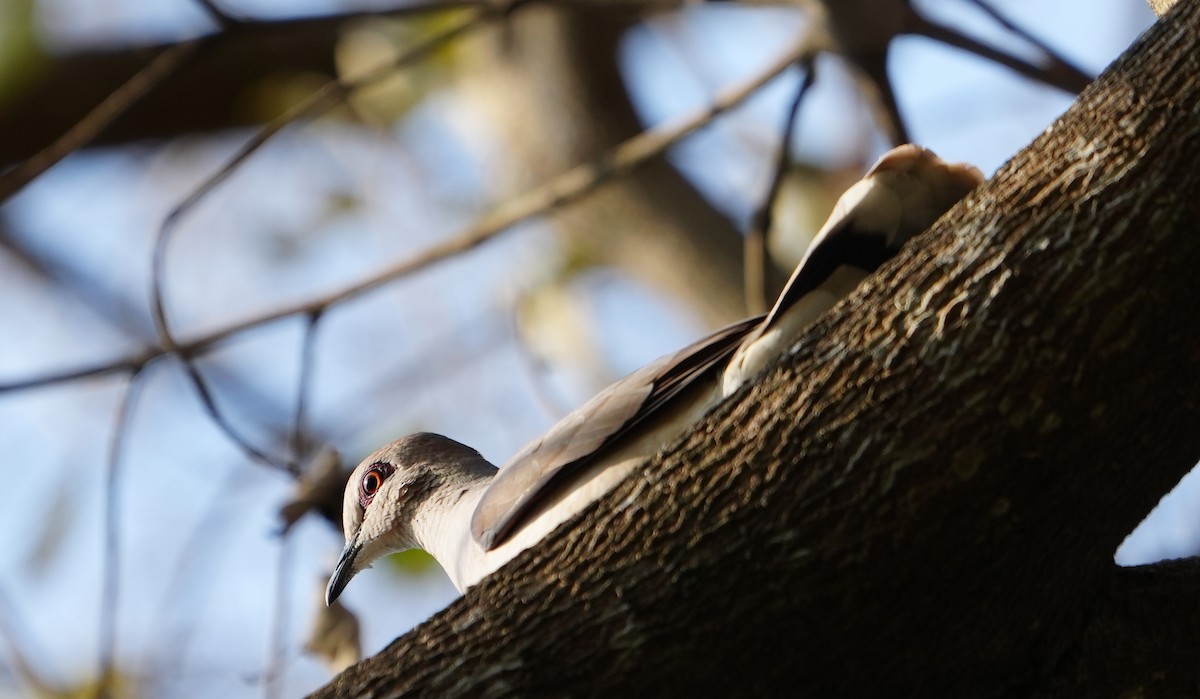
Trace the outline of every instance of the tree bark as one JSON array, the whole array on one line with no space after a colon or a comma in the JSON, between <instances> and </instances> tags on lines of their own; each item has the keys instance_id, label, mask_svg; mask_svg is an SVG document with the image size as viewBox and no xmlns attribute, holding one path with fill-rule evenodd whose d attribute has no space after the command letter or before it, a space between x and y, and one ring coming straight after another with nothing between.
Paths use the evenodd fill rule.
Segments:
<instances>
[{"instance_id":1,"label":"tree bark","mask_svg":"<svg viewBox=\"0 0 1200 699\"><path fill-rule=\"evenodd\" d=\"M1158 695L1189 695L1198 689L1196 563L1119 571L1111 560L1116 546L1200 457L1200 275L1200 167L1200 3L1183 3L1143 38L1039 138L808 333L790 355L588 511L479 585L448 609L337 678L314 696L610 695L617 691L649 694L859 696L1083 696L1153 688Z\"/></svg>"},{"instance_id":2,"label":"tree bark","mask_svg":"<svg viewBox=\"0 0 1200 699\"><path fill-rule=\"evenodd\" d=\"M1066 664L1072 675L1070 683L1027 694L1039 698L1111 696L1182 697L1200 695L1200 682L1195 671L1196 649L1200 647L1200 614L1196 613L1200 590L1200 557L1147 566L1114 569L1110 586L1088 613L1088 624L1080 636L1080 643L1070 651Z\"/></svg>"}]
</instances>

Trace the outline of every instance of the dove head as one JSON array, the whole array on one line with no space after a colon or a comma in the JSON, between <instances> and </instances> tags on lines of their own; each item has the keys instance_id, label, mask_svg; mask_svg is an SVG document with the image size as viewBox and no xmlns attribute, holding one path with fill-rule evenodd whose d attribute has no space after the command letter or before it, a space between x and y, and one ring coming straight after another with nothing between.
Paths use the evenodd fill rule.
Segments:
<instances>
[{"instance_id":1,"label":"dove head","mask_svg":"<svg viewBox=\"0 0 1200 699\"><path fill-rule=\"evenodd\" d=\"M365 458L353 471L347 483L343 500L343 527L345 546L326 591L326 602L332 603L356 574L384 555L414 548L425 548L430 544L421 540L418 518L438 515L429 507L445 500L447 494L460 493L471 482L494 474L495 468L473 449L443 436L429 433L416 433L392 442ZM426 530L438 531L436 524Z\"/></svg>"}]
</instances>

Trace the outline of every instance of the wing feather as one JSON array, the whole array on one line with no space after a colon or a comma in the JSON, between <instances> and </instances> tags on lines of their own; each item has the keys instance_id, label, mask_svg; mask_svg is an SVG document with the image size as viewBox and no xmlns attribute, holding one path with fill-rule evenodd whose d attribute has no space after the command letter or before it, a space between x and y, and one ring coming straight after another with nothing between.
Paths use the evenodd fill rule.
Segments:
<instances>
[{"instance_id":1,"label":"wing feather","mask_svg":"<svg viewBox=\"0 0 1200 699\"><path fill-rule=\"evenodd\" d=\"M541 502L565 487L611 445L625 436L734 351L744 337L761 323L763 316L755 316L730 325L672 354L666 355L610 385L592 399L563 418L538 439L528 444L501 468L474 511L471 525L473 537L487 550L495 548L521 527Z\"/></svg>"}]
</instances>

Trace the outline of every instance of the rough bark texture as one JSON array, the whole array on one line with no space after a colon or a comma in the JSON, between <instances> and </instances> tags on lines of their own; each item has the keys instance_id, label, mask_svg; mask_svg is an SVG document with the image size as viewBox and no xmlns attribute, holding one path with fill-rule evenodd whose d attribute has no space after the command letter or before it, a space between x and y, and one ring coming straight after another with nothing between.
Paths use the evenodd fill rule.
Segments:
<instances>
[{"instance_id":1,"label":"rough bark texture","mask_svg":"<svg viewBox=\"0 0 1200 699\"><path fill-rule=\"evenodd\" d=\"M1200 557L1135 568L1113 570L1111 586L1090 609L1087 627L1064 665L1071 670L1071 681L1063 686L1044 688L1030 695L1039 699L1055 697L1200 697L1200 674L1195 671L1200 633Z\"/></svg>"},{"instance_id":2,"label":"rough bark texture","mask_svg":"<svg viewBox=\"0 0 1200 699\"><path fill-rule=\"evenodd\" d=\"M1200 3L1184 3L1144 38L1042 136L806 336L793 354L589 511L376 656L342 674L316 696L453 696L650 694L860 696L1084 696L1138 691L1185 697L1199 688L1195 564L1117 571L1111 557L1119 542L1200 457L1200 275L1200 167ZM1111 673L1124 660L1129 674Z\"/></svg>"}]
</instances>

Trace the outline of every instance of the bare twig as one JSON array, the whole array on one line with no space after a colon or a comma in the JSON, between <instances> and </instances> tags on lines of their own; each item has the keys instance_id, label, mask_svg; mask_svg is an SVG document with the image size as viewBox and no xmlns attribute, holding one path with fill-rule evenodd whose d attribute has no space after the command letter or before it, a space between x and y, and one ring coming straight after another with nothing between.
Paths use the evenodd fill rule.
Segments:
<instances>
[{"instance_id":1,"label":"bare twig","mask_svg":"<svg viewBox=\"0 0 1200 699\"><path fill-rule=\"evenodd\" d=\"M499 8L503 14L526 2L532 4L582 6L597 8L620 8L624 10L641 8L668 9L681 7L695 0L439 0L423 0L416 2L407 2L393 8L353 10L333 15L305 16L281 19L271 19L237 18L222 10L211 0L197 0L212 14L210 7L215 8L218 15L225 18L240 31L259 27L275 28L331 21L341 24L357 20L379 18L407 18L444 13L455 10Z\"/></svg>"},{"instance_id":2,"label":"bare twig","mask_svg":"<svg viewBox=\"0 0 1200 699\"><path fill-rule=\"evenodd\" d=\"M116 332L126 337L143 338L147 337L145 318L140 306L111 291L98 276L109 270L96 271L89 269L71 256L78 251L52 249L36 244L36 236L15 236L10 229L0 223L0 253L6 253L44 283L64 292Z\"/></svg>"},{"instance_id":3,"label":"bare twig","mask_svg":"<svg viewBox=\"0 0 1200 699\"><path fill-rule=\"evenodd\" d=\"M290 600L292 545L289 527L285 526L281 532L280 549L276 575L275 601L272 616L272 629L267 667L264 672L264 696L268 699L274 699L280 695L282 685L280 681L286 665ZM321 311L308 314L302 343L295 411L291 439L291 455L287 469L294 475L298 475L304 448L303 439L309 395L313 370L314 348Z\"/></svg>"},{"instance_id":4,"label":"bare twig","mask_svg":"<svg viewBox=\"0 0 1200 699\"><path fill-rule=\"evenodd\" d=\"M208 383L204 378L195 362L185 355L181 355L184 370L194 387L206 412L218 427L250 458L266 465L285 470L290 470L285 459L274 456L268 451L255 446L235 428L232 422L222 412L217 405L214 395Z\"/></svg>"},{"instance_id":5,"label":"bare twig","mask_svg":"<svg viewBox=\"0 0 1200 699\"><path fill-rule=\"evenodd\" d=\"M1091 82L1092 78L1068 64L1056 64L1049 67L1038 66L1008 53L985 44L954 29L924 17L917 15L911 32L976 55L1006 67L1023 76L1073 93L1078 93Z\"/></svg>"},{"instance_id":6,"label":"bare twig","mask_svg":"<svg viewBox=\"0 0 1200 699\"><path fill-rule=\"evenodd\" d=\"M120 535L118 518L120 505L119 490L120 468L123 456L123 447L128 437L132 411L140 390L142 373L136 370L128 378L115 413L107 460L104 496L104 547L99 629L99 672L95 696L105 696L110 688L108 683L112 680L116 651L116 623L119 601Z\"/></svg>"},{"instance_id":7,"label":"bare twig","mask_svg":"<svg viewBox=\"0 0 1200 699\"><path fill-rule=\"evenodd\" d=\"M169 47L110 94L70 129L47 147L0 176L0 202L5 201L22 188L68 155L89 143L120 115L194 56L205 39L193 39Z\"/></svg>"},{"instance_id":8,"label":"bare twig","mask_svg":"<svg viewBox=\"0 0 1200 699\"><path fill-rule=\"evenodd\" d=\"M292 551L291 538L285 531L281 537L279 557L277 562L276 581L268 662L263 675L263 686L265 699L275 699L280 696L282 685L280 681L285 667L288 635L288 610L290 606L291 571Z\"/></svg>"},{"instance_id":9,"label":"bare twig","mask_svg":"<svg viewBox=\"0 0 1200 699\"><path fill-rule=\"evenodd\" d=\"M979 8L996 22L1019 38L1038 49L1049 60L1048 70L1061 75L1068 84L1077 84L1079 80L1083 80L1085 85L1091 82L1094 78L1078 67L1046 42L1039 39L1031 33L1013 22L1003 15L986 0L967 0ZM1083 89L1079 87L1076 91Z\"/></svg>"},{"instance_id":10,"label":"bare twig","mask_svg":"<svg viewBox=\"0 0 1200 699\"><path fill-rule=\"evenodd\" d=\"M290 448L289 471L298 476L300 469L299 465L304 458L306 446L304 440L308 404L311 387L314 362L314 349L318 325L322 315L320 311L308 314L301 350L298 385Z\"/></svg>"},{"instance_id":11,"label":"bare twig","mask_svg":"<svg viewBox=\"0 0 1200 699\"><path fill-rule=\"evenodd\" d=\"M194 0L213 20L219 26L223 29L229 29L244 23L240 20L232 16L219 7L214 0Z\"/></svg>"},{"instance_id":12,"label":"bare twig","mask_svg":"<svg viewBox=\"0 0 1200 699\"><path fill-rule=\"evenodd\" d=\"M152 261L151 284L151 315L162 346L168 351L176 353L185 366L187 374L215 423L251 458L269 465L286 468L283 461L250 444L220 412L199 370L188 353L180 351L171 331L164 304L164 273L166 252L173 233L184 214L236 170L239 165L285 127L299 119L320 113L337 104L347 93L374 84L391 75L396 68L422 59L444 44L486 21L498 17L510 4L487 6L472 13L468 17L415 45L384 66L372 69L362 76L350 81L334 80L327 83L298 105L264 127L213 175L206 180L165 218L156 237Z\"/></svg>"},{"instance_id":13,"label":"bare twig","mask_svg":"<svg viewBox=\"0 0 1200 699\"><path fill-rule=\"evenodd\" d=\"M520 222L570 203L612 178L626 173L664 152L684 137L739 104L784 70L807 54L807 42L800 42L751 79L722 95L706 108L667 126L645 131L623 142L595 161L575 167L525 195L510 200L455 237L428 248L422 253L319 299L273 312L212 334L208 342L219 340L241 330L299 313L318 312L437 262L474 248ZM168 351L180 352L183 348L172 343L163 343Z\"/></svg>"},{"instance_id":14,"label":"bare twig","mask_svg":"<svg viewBox=\"0 0 1200 699\"><path fill-rule=\"evenodd\" d=\"M520 367L536 403L544 415L556 422L571 410L561 396L553 395L548 381L550 369L549 362L531 344L522 331L521 316L521 308L534 292L521 293L512 303L508 315L509 321L508 328Z\"/></svg>"},{"instance_id":15,"label":"bare twig","mask_svg":"<svg viewBox=\"0 0 1200 699\"><path fill-rule=\"evenodd\" d=\"M243 520L247 510L233 506L238 494L245 492L250 465L235 461L199 511L201 513L179 547L180 554L166 589L171 591L152 617L158 627L152 630L168 653L161 659L165 664L156 671L159 677L168 677L180 673L201 615L196 612L206 604L215 587L214 578L220 570L218 557L229 549L228 541L236 537L238 532L245 531L249 523ZM183 609L177 602L182 599L189 600L189 609Z\"/></svg>"},{"instance_id":16,"label":"bare twig","mask_svg":"<svg viewBox=\"0 0 1200 699\"><path fill-rule=\"evenodd\" d=\"M773 211L783 181L791 161L791 155L799 110L805 96L815 80L815 63L810 56L800 61L804 74L784 120L780 142L776 155L773 173L762 203L751 218L751 223L745 238L745 293L747 309L750 315L764 313L768 307L768 294L766 288L766 238L773 222Z\"/></svg>"},{"instance_id":17,"label":"bare twig","mask_svg":"<svg viewBox=\"0 0 1200 699\"><path fill-rule=\"evenodd\" d=\"M887 72L887 60L891 41L903 34L920 35L973 54L1008 68L1028 78L1074 93L1081 91L1092 79L1041 42L1006 19L981 0L971 0L982 10L1007 29L1042 51L1050 65L1043 67L991 46L922 15L909 0L876 0L872 3L841 0L800 0L810 19L810 31L819 38L822 49L839 55L856 68L860 79L860 91L869 99L877 122L888 138L898 144L909 140Z\"/></svg>"},{"instance_id":18,"label":"bare twig","mask_svg":"<svg viewBox=\"0 0 1200 699\"><path fill-rule=\"evenodd\" d=\"M315 313L373 290L397 279L478 246L519 223L572 202L614 177L630 171L661 154L690 133L708 124L716 117L741 103L768 82L809 53L808 41L799 41L752 78L722 94L707 107L675 122L634 136L594 161L575 167L525 195L511 200L457 235L335 292L258 315L186 341L144 350L131 356L82 368L1 384L0 393L33 388L107 374L142 365L162 355L174 353L195 355L226 339L248 330L299 314Z\"/></svg>"},{"instance_id":19,"label":"bare twig","mask_svg":"<svg viewBox=\"0 0 1200 699\"><path fill-rule=\"evenodd\" d=\"M30 695L47 696L55 696L60 693L46 681L29 660L29 652L22 647L33 643L27 626L21 621L18 610L4 590L0 588L0 638L6 642L11 665L14 675L31 690Z\"/></svg>"},{"instance_id":20,"label":"bare twig","mask_svg":"<svg viewBox=\"0 0 1200 699\"><path fill-rule=\"evenodd\" d=\"M165 255L174 232L181 218L218 185L229 177L245 160L286 127L301 119L315 116L336 105L346 94L374 84L388 77L397 68L423 59L438 48L488 19L498 16L499 9L483 9L416 44L387 64L373 69L351 81L335 80L328 82L300 103L264 126L226 162L168 214L161 225L154 246L151 285L152 315L163 346L169 352L178 352L179 348L172 337L164 306L164 274Z\"/></svg>"},{"instance_id":21,"label":"bare twig","mask_svg":"<svg viewBox=\"0 0 1200 699\"><path fill-rule=\"evenodd\" d=\"M162 348L154 347L123 358L99 363L89 366L26 379L15 380L0 385L0 393L40 388L46 386L116 373L135 371L154 359L167 354ZM207 343L199 345L194 342L180 346L184 349L198 349L206 347Z\"/></svg>"}]
</instances>

